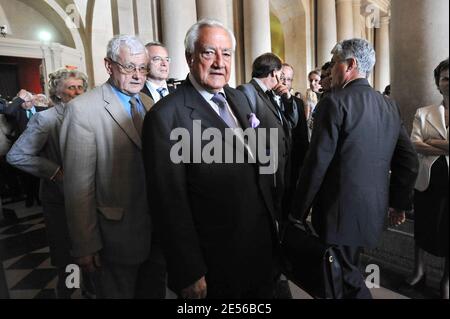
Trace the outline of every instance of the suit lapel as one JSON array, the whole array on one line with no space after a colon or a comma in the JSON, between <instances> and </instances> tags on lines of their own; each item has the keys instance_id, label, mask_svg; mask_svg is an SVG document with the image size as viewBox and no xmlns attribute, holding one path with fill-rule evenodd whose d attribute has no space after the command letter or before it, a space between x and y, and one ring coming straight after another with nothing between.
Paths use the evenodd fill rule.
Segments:
<instances>
[{"instance_id":1,"label":"suit lapel","mask_svg":"<svg viewBox=\"0 0 450 319\"><path fill-rule=\"evenodd\" d=\"M426 118L426 119L439 133L445 140L447 136L447 135L445 123L445 115L444 113L445 111L443 106L432 107L431 109Z\"/></svg>"},{"instance_id":2,"label":"suit lapel","mask_svg":"<svg viewBox=\"0 0 450 319\"><path fill-rule=\"evenodd\" d=\"M147 113L152 108L154 104L154 100L153 100L147 95L141 91L140 96L141 101Z\"/></svg>"},{"instance_id":3,"label":"suit lapel","mask_svg":"<svg viewBox=\"0 0 450 319\"><path fill-rule=\"evenodd\" d=\"M147 85L146 83L141 91L141 93L142 93L147 96L153 101L154 101L154 99L150 91L147 86Z\"/></svg>"},{"instance_id":4,"label":"suit lapel","mask_svg":"<svg viewBox=\"0 0 450 319\"><path fill-rule=\"evenodd\" d=\"M259 96L263 101L266 104L267 108L271 110L279 121L279 114L275 107L272 103L267 95L261 88L256 81L252 80L250 82L255 88L258 93Z\"/></svg>"},{"instance_id":5,"label":"suit lapel","mask_svg":"<svg viewBox=\"0 0 450 319\"><path fill-rule=\"evenodd\" d=\"M227 126L215 111L211 107L209 104L193 86L188 79L184 86L185 91L185 103L186 107L192 109L191 116L192 120L201 120L201 125L205 128L214 127L219 129L223 132Z\"/></svg>"},{"instance_id":6,"label":"suit lapel","mask_svg":"<svg viewBox=\"0 0 450 319\"><path fill-rule=\"evenodd\" d=\"M141 149L142 147L141 143L141 139L131 119L112 90L111 86L107 83L105 83L102 88L103 92L103 98L105 102L105 108L114 120L120 127L129 138Z\"/></svg>"},{"instance_id":7,"label":"suit lapel","mask_svg":"<svg viewBox=\"0 0 450 319\"><path fill-rule=\"evenodd\" d=\"M250 127L250 124L248 119L248 115L250 115L251 111L250 109L245 110L242 105L246 105L246 101L242 101L236 94L234 90L232 90L228 85L223 88L224 89L228 103L243 130Z\"/></svg>"}]
</instances>

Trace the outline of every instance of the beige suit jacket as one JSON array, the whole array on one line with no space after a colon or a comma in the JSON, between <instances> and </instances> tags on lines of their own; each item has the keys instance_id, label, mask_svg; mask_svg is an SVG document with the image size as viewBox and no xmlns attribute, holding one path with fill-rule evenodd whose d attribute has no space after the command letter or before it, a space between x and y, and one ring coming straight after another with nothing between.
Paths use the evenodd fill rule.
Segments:
<instances>
[{"instance_id":1,"label":"beige suit jacket","mask_svg":"<svg viewBox=\"0 0 450 319\"><path fill-rule=\"evenodd\" d=\"M444 106L440 105L435 105L431 106L423 107L417 110L415 115L411 137L412 142L418 141L421 142L425 142L430 139L448 139L448 132L445 125L444 110ZM428 188L432 165L438 158L438 156L426 156L418 153L419 161L419 173L416 182L415 189L422 191L426 190ZM446 156L447 166L449 163L449 156Z\"/></svg>"},{"instance_id":2,"label":"beige suit jacket","mask_svg":"<svg viewBox=\"0 0 450 319\"><path fill-rule=\"evenodd\" d=\"M148 257L151 242L151 223L146 194L145 174L141 152L141 139L130 117L108 83L106 83L71 101L68 105L61 129L60 141L65 175L64 179L65 203L69 229L72 245L72 255L76 257L84 256L100 252L101 257L113 262L123 264L138 264ZM147 111L152 107L152 101L141 93L141 99Z\"/></svg>"}]
</instances>

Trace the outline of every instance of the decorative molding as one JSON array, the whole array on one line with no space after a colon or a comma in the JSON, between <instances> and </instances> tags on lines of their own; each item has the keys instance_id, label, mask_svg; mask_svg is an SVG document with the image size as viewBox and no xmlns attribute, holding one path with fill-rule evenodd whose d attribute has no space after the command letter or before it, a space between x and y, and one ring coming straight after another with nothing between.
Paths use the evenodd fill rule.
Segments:
<instances>
[{"instance_id":1,"label":"decorative molding","mask_svg":"<svg viewBox=\"0 0 450 319\"><path fill-rule=\"evenodd\" d=\"M361 14L363 15L367 15L366 11L365 10L368 5L373 5L379 9L383 15L389 15L390 10L391 6L391 0L362 0L361 5Z\"/></svg>"}]
</instances>

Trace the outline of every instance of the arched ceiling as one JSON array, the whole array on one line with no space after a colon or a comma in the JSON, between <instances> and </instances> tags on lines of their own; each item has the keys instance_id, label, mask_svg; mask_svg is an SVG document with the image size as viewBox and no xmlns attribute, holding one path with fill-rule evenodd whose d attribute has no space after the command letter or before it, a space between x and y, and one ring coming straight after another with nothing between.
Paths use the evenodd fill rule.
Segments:
<instances>
[{"instance_id":1,"label":"arched ceiling","mask_svg":"<svg viewBox=\"0 0 450 319\"><path fill-rule=\"evenodd\" d=\"M305 14L305 10L302 0L270 0L271 11L277 16L281 23L288 20L295 18L297 16Z\"/></svg>"},{"instance_id":2,"label":"arched ceiling","mask_svg":"<svg viewBox=\"0 0 450 319\"><path fill-rule=\"evenodd\" d=\"M38 12L47 19L57 28L61 35L64 39L64 43L61 43L69 47L76 48L74 40L70 31L67 27L64 20L60 17L56 11L45 1L27 0L17 0L32 8ZM57 0L63 10L68 5L74 2L67 0Z\"/></svg>"}]
</instances>

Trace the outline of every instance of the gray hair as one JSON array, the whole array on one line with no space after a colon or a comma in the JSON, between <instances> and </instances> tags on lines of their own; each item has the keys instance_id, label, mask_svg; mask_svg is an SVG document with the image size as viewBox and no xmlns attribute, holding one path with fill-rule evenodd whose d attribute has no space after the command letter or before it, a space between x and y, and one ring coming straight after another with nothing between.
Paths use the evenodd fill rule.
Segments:
<instances>
[{"instance_id":1,"label":"gray hair","mask_svg":"<svg viewBox=\"0 0 450 319\"><path fill-rule=\"evenodd\" d=\"M87 76L83 73L79 71L75 70L71 70L64 68L55 71L49 75L49 83L48 83L50 99L56 104L61 102L61 97L60 99L61 91L64 86L65 81L70 78L78 79L83 81L83 87L86 92L88 85L88 81Z\"/></svg>"},{"instance_id":2,"label":"gray hair","mask_svg":"<svg viewBox=\"0 0 450 319\"><path fill-rule=\"evenodd\" d=\"M49 100L45 94L36 94L35 97L35 106L43 107L47 107L49 103Z\"/></svg>"},{"instance_id":3,"label":"gray hair","mask_svg":"<svg viewBox=\"0 0 450 319\"><path fill-rule=\"evenodd\" d=\"M363 39L357 38L346 40L337 43L332 50L331 53L339 58L340 61L346 60L352 58L356 59L359 73L367 78L372 70L374 66L376 61L376 57L375 52L371 44L367 41Z\"/></svg>"},{"instance_id":4,"label":"gray hair","mask_svg":"<svg viewBox=\"0 0 450 319\"><path fill-rule=\"evenodd\" d=\"M162 43L158 41L152 41L154 42L150 42L146 44L145 43L145 48L147 48L147 49L154 46L162 47L166 49L167 49L165 45Z\"/></svg>"},{"instance_id":5,"label":"gray hair","mask_svg":"<svg viewBox=\"0 0 450 319\"><path fill-rule=\"evenodd\" d=\"M205 27L217 28L221 28L227 32L232 42L232 50L235 51L236 45L236 40L234 35L232 31L226 27L220 22L216 20L206 18L199 21L190 28L187 33L185 39L185 50L187 54L193 54L195 50L195 45L199 38L200 30Z\"/></svg>"},{"instance_id":6,"label":"gray hair","mask_svg":"<svg viewBox=\"0 0 450 319\"><path fill-rule=\"evenodd\" d=\"M115 35L109 42L107 46L107 58L112 59L110 60L117 61L121 47L127 47L130 51L131 55L143 54L141 53L148 55L145 47L143 44L137 37L129 35Z\"/></svg>"}]
</instances>

